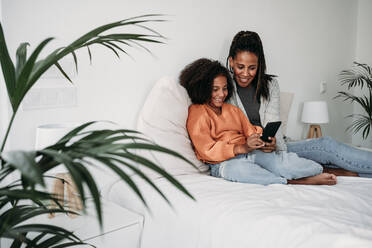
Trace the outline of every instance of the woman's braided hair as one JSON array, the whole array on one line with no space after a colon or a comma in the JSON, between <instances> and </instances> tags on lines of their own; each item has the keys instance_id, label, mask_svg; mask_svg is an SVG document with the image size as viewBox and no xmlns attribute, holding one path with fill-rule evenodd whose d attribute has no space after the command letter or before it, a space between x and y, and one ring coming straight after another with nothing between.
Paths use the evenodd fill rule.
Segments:
<instances>
[{"instance_id":1,"label":"woman's braided hair","mask_svg":"<svg viewBox=\"0 0 372 248\"><path fill-rule=\"evenodd\" d=\"M234 59L239 52L250 52L256 55L258 59L258 65L257 72L256 76L252 82L252 84L256 89L256 98L259 102L261 96L265 99L269 100L269 81L276 76L272 75L266 74L266 64L265 59L264 52L261 40L259 36L256 32L250 31L240 31L235 35L233 39L229 50L229 54L226 63L226 67L229 68L230 72L234 72L229 64L229 58Z\"/></svg>"}]
</instances>

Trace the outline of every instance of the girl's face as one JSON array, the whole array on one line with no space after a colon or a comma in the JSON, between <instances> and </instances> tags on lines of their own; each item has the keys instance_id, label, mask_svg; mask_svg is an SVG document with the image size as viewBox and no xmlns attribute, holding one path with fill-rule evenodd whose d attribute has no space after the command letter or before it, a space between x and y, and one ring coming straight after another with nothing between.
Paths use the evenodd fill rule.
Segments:
<instances>
[{"instance_id":1,"label":"girl's face","mask_svg":"<svg viewBox=\"0 0 372 248\"><path fill-rule=\"evenodd\" d=\"M228 94L227 84L227 80L225 76L219 75L213 81L212 91L212 95L210 101L207 103L213 108L221 108Z\"/></svg>"},{"instance_id":2,"label":"girl's face","mask_svg":"<svg viewBox=\"0 0 372 248\"><path fill-rule=\"evenodd\" d=\"M251 82L252 82L255 77L257 73L258 65L258 57L253 53L245 51L241 51L236 54L235 58L230 57L229 62L232 68L234 74L234 78L240 87L249 87Z\"/></svg>"}]
</instances>

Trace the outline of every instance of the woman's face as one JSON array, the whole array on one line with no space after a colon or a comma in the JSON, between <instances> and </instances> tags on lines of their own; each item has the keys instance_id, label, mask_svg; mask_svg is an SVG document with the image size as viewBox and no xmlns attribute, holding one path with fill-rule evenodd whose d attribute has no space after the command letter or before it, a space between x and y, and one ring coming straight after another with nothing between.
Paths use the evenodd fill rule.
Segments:
<instances>
[{"instance_id":1,"label":"woman's face","mask_svg":"<svg viewBox=\"0 0 372 248\"><path fill-rule=\"evenodd\" d=\"M235 58L230 57L229 62L233 70L234 76L234 78L240 87L248 87L255 77L257 72L258 66L258 57L253 53L245 51L240 51L235 57Z\"/></svg>"},{"instance_id":2,"label":"woman's face","mask_svg":"<svg viewBox=\"0 0 372 248\"><path fill-rule=\"evenodd\" d=\"M208 104L212 107L215 108L221 108L228 94L227 84L227 80L225 76L219 75L221 76L217 76L213 81L212 91L212 95L210 100Z\"/></svg>"}]
</instances>

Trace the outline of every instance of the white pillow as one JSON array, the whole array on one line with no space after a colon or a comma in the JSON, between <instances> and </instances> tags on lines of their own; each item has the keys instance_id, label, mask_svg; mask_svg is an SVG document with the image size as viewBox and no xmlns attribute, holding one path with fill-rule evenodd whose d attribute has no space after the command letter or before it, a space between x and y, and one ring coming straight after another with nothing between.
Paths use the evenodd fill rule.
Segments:
<instances>
[{"instance_id":1,"label":"white pillow","mask_svg":"<svg viewBox=\"0 0 372 248\"><path fill-rule=\"evenodd\" d=\"M159 145L163 146L178 152L194 164L198 168L195 168L186 162L173 156L157 152L140 152L140 154L150 159L158 164L169 173L174 176L194 173L198 173L207 171L209 167L197 159L191 144L186 127L186 123L188 115L188 108L191 103L185 88L180 85L176 79L169 77L162 77L155 85L149 94L139 115L137 126L137 130L149 137ZM142 166L141 169L149 176L155 178L160 176L160 175Z\"/></svg>"},{"instance_id":2,"label":"white pillow","mask_svg":"<svg viewBox=\"0 0 372 248\"><path fill-rule=\"evenodd\" d=\"M294 95L294 93L286 92L281 92L280 95L280 118L282 122L281 128L282 130L283 135L286 135L287 124L289 112L291 107Z\"/></svg>"}]
</instances>

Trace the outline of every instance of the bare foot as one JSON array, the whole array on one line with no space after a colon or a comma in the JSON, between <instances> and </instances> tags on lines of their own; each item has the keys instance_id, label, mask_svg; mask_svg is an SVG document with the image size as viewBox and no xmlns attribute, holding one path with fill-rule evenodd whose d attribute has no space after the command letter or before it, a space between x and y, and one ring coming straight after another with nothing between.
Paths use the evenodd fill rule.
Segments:
<instances>
[{"instance_id":1,"label":"bare foot","mask_svg":"<svg viewBox=\"0 0 372 248\"><path fill-rule=\"evenodd\" d=\"M337 181L336 175L328 173L322 173L314 176L297 179L292 180L288 180L288 184L295 184L314 185L334 185L338 182Z\"/></svg>"},{"instance_id":2,"label":"bare foot","mask_svg":"<svg viewBox=\"0 0 372 248\"><path fill-rule=\"evenodd\" d=\"M350 176L357 177L359 176L358 173L354 172L339 168L328 168L324 167L323 172L329 173L333 174L337 176Z\"/></svg>"}]
</instances>

